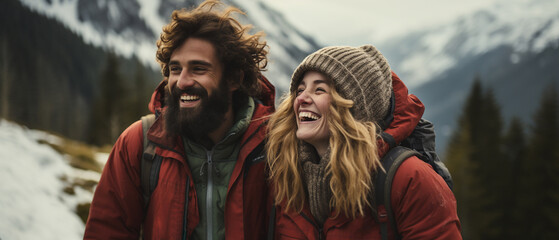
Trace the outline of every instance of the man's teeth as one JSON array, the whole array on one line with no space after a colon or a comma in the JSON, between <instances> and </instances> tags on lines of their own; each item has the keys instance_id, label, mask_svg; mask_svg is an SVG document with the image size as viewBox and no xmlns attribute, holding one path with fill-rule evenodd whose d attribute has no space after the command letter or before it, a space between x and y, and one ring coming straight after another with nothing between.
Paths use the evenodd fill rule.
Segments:
<instances>
[{"instance_id":1,"label":"man's teeth","mask_svg":"<svg viewBox=\"0 0 559 240\"><path fill-rule=\"evenodd\" d=\"M199 100L200 98L200 96L196 95L182 95L180 98L181 101L192 101Z\"/></svg>"},{"instance_id":2,"label":"man's teeth","mask_svg":"<svg viewBox=\"0 0 559 240\"><path fill-rule=\"evenodd\" d=\"M300 112L299 114L299 118L302 120L316 120L320 118L320 116L315 114L311 112Z\"/></svg>"}]
</instances>

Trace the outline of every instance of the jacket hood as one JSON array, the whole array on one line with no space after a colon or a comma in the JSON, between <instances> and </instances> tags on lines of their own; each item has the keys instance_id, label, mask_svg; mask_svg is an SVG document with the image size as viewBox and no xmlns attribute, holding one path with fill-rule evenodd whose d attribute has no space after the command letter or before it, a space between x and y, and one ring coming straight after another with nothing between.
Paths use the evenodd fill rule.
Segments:
<instances>
[{"instance_id":1,"label":"jacket hood","mask_svg":"<svg viewBox=\"0 0 559 240\"><path fill-rule=\"evenodd\" d=\"M269 82L267 78L262 75L260 75L259 79L259 83L261 87L260 93L254 99L259 103L268 106L274 107L275 102L275 87ZM150 102L148 106L150 112L157 114L156 115L160 114L165 106L165 88L169 81L165 79L158 85L151 97Z\"/></svg>"},{"instance_id":2,"label":"jacket hood","mask_svg":"<svg viewBox=\"0 0 559 240\"><path fill-rule=\"evenodd\" d=\"M423 103L419 100L417 96L408 93L408 89L399 77L392 71L393 99L391 109L385 120L382 133L378 141L378 147L379 156L381 157L385 155L391 147L399 144L411 134L421 119L425 109Z\"/></svg>"}]
</instances>

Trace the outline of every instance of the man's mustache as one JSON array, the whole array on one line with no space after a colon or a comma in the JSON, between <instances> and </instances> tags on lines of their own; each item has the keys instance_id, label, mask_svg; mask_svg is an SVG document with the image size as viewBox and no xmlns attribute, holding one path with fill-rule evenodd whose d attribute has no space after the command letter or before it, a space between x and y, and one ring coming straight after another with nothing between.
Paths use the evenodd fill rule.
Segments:
<instances>
[{"instance_id":1,"label":"man's mustache","mask_svg":"<svg viewBox=\"0 0 559 240\"><path fill-rule=\"evenodd\" d=\"M197 95L201 97L202 98L206 98L208 95L207 91L204 88L200 87L192 86L194 87L189 87L185 89L179 89L179 88L175 86L171 91L173 98L178 98L183 94L193 95Z\"/></svg>"}]
</instances>

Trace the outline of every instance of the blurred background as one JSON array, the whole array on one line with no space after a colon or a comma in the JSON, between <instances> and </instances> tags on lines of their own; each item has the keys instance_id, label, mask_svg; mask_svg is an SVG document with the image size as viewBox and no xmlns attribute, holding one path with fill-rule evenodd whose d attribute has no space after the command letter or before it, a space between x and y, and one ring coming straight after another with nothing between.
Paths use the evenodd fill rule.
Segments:
<instances>
[{"instance_id":1,"label":"blurred background","mask_svg":"<svg viewBox=\"0 0 559 240\"><path fill-rule=\"evenodd\" d=\"M306 55L324 46L373 44L387 57L393 69L426 106L424 117L434 123L437 136L437 151L453 175L464 239L559 239L559 102L557 91L559 80L559 0L489 0L481 1L433 0L424 1L308 0L233 0L224 2L241 8L248 15L239 17L243 23L254 24L254 31L264 31L270 48L268 71L263 73L276 87L278 99L287 91L292 71ZM81 239L93 191L114 141L125 128L148 112L147 105L153 89L162 79L155 57L155 42L174 9L196 6L200 0L1 0L0 9L0 239Z\"/></svg>"}]
</instances>

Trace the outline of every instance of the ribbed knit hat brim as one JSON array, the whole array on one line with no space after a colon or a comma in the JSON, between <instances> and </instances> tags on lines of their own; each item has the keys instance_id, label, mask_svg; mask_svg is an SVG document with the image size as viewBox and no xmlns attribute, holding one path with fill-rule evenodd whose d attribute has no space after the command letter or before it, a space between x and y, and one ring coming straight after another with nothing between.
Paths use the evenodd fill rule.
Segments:
<instances>
[{"instance_id":1,"label":"ribbed knit hat brim","mask_svg":"<svg viewBox=\"0 0 559 240\"><path fill-rule=\"evenodd\" d=\"M290 91L295 91L306 72L311 71L316 71L324 74L333 81L335 89L343 98L352 100L354 104L350 111L357 120L379 122L387 115L390 105L390 99L392 95L392 89L391 70L387 60L373 45L365 45L360 47L339 46L329 47L325 47L306 57L293 73L291 84Z\"/></svg>"}]
</instances>

